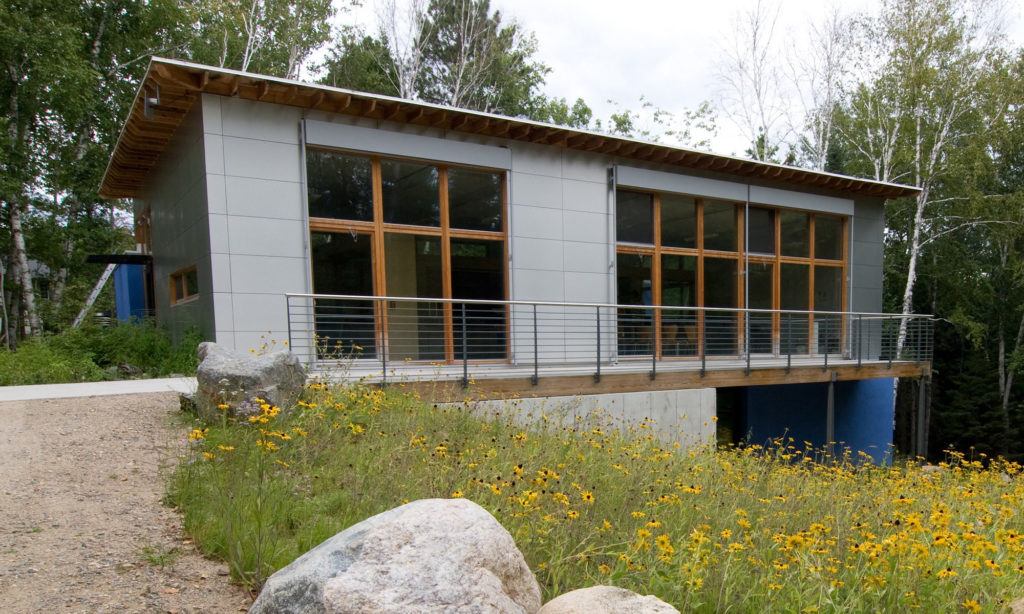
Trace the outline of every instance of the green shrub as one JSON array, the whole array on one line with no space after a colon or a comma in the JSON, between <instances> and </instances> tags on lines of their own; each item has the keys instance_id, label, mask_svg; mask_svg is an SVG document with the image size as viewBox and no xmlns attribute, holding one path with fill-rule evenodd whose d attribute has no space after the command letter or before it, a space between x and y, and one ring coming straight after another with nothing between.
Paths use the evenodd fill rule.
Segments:
<instances>
[{"instance_id":1,"label":"green shrub","mask_svg":"<svg viewBox=\"0 0 1024 614\"><path fill-rule=\"evenodd\" d=\"M89 355L51 346L46 339L35 339L23 343L15 352L0 348L0 386L91 381L100 381L107 378L105 372L92 361Z\"/></svg>"},{"instance_id":2,"label":"green shrub","mask_svg":"<svg viewBox=\"0 0 1024 614\"><path fill-rule=\"evenodd\" d=\"M180 343L174 345L168 332L150 322L133 322L107 327L90 325L28 340L15 351L0 353L0 385L40 384L111 379L119 377L118 367L123 364L136 368L140 377L161 377L173 374L192 375L197 367L196 348L202 338L198 330L190 329Z\"/></svg>"}]
</instances>

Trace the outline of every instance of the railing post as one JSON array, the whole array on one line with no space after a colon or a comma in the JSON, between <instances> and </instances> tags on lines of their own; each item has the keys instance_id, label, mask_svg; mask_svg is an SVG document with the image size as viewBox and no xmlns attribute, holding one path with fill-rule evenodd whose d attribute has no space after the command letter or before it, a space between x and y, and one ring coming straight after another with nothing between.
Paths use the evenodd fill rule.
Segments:
<instances>
[{"instance_id":1,"label":"railing post","mask_svg":"<svg viewBox=\"0 0 1024 614\"><path fill-rule=\"evenodd\" d=\"M601 336L600 313L600 306L595 307L596 313L596 333L597 337L596 342L596 372L594 378L595 383L599 383L601 378Z\"/></svg>"},{"instance_id":2,"label":"railing post","mask_svg":"<svg viewBox=\"0 0 1024 614\"><path fill-rule=\"evenodd\" d=\"M787 324L787 363L785 373L789 374L791 370L792 350L793 345L792 332L792 314L786 314L787 318L786 320Z\"/></svg>"},{"instance_id":3,"label":"railing post","mask_svg":"<svg viewBox=\"0 0 1024 614\"><path fill-rule=\"evenodd\" d=\"M462 321L461 326L462 337L463 369L463 388L469 388L468 365L467 334L466 307L466 303L461 303L461 317Z\"/></svg>"},{"instance_id":4,"label":"railing post","mask_svg":"<svg viewBox=\"0 0 1024 614\"><path fill-rule=\"evenodd\" d=\"M828 342L829 329L828 324L830 321L826 319L822 318L823 322L821 323L826 324L824 334L825 334L824 353L824 359L822 372L826 372L828 368L828 357L829 353Z\"/></svg>"},{"instance_id":5,"label":"railing post","mask_svg":"<svg viewBox=\"0 0 1024 614\"><path fill-rule=\"evenodd\" d=\"M538 338L537 315L537 305L533 303L533 326L534 348L534 374L532 379L532 383L534 386L538 385L539 379L539 345Z\"/></svg>"},{"instance_id":6,"label":"railing post","mask_svg":"<svg viewBox=\"0 0 1024 614\"><path fill-rule=\"evenodd\" d=\"M863 314L858 314L857 319L857 370L859 371L862 365L862 356L863 334Z\"/></svg>"},{"instance_id":7,"label":"railing post","mask_svg":"<svg viewBox=\"0 0 1024 614\"><path fill-rule=\"evenodd\" d=\"M294 352L295 350L293 343L292 334L292 320L291 297L286 295L286 306L288 333L288 346L290 350Z\"/></svg>"},{"instance_id":8,"label":"railing post","mask_svg":"<svg viewBox=\"0 0 1024 614\"><path fill-rule=\"evenodd\" d=\"M893 356L897 350L897 349L893 343L890 343L890 347L888 363L888 367L891 371L893 359ZM899 326L900 322L897 318L897 324L896 329L897 334L898 336Z\"/></svg>"},{"instance_id":9,"label":"railing post","mask_svg":"<svg viewBox=\"0 0 1024 614\"><path fill-rule=\"evenodd\" d=\"M750 335L751 334L750 319L750 313L746 312L744 315L744 320L745 324L744 329L744 350L746 358L745 376L749 376L751 368Z\"/></svg>"},{"instance_id":10,"label":"railing post","mask_svg":"<svg viewBox=\"0 0 1024 614\"><path fill-rule=\"evenodd\" d=\"M705 377L706 373L707 340L706 337L706 320L707 314L705 310L704 312L700 312L700 335L701 345L700 349L701 359L701 369L700 374L701 378Z\"/></svg>"},{"instance_id":11,"label":"railing post","mask_svg":"<svg viewBox=\"0 0 1024 614\"><path fill-rule=\"evenodd\" d=\"M386 358L386 351L387 344L384 336L382 333L380 347L380 352L382 364L382 385L386 385L387 381L386 370L387 363ZM383 301L376 301L377 309L383 318L384 311L386 308Z\"/></svg>"},{"instance_id":12,"label":"railing post","mask_svg":"<svg viewBox=\"0 0 1024 614\"><path fill-rule=\"evenodd\" d=\"M916 317L913 321L915 324L917 329L917 340L915 354L915 366L919 366L921 362L921 358L923 350L923 329L921 325L921 319Z\"/></svg>"}]
</instances>

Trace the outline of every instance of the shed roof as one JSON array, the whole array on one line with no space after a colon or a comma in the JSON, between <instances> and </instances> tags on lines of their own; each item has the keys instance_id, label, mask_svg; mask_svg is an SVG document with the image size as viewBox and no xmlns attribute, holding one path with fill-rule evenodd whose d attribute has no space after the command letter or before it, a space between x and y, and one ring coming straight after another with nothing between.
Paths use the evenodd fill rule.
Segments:
<instances>
[{"instance_id":1,"label":"shed roof","mask_svg":"<svg viewBox=\"0 0 1024 614\"><path fill-rule=\"evenodd\" d=\"M124 198L136 196L183 119L202 92L381 120L398 122L610 155L622 158L732 175L745 180L753 179L778 182L806 188L890 198L916 195L920 191L913 187L698 151L516 118L220 68L175 60L153 57L138 90L103 177L99 195L105 198ZM147 114L146 97L158 99Z\"/></svg>"}]
</instances>

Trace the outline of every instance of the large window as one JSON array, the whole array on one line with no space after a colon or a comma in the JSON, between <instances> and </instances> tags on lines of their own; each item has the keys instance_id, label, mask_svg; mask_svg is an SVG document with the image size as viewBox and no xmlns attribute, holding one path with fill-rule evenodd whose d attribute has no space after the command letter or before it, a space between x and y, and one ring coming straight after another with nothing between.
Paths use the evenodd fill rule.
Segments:
<instances>
[{"instance_id":1,"label":"large window","mask_svg":"<svg viewBox=\"0 0 1024 614\"><path fill-rule=\"evenodd\" d=\"M312 251L313 290L317 294L409 297L384 303L322 299L316 307L319 345L350 355L401 360L451 361L467 357L473 359L503 359L507 357L507 320L504 306L439 301L435 299L506 300L505 175L500 172L315 149L307 150L307 179Z\"/></svg>"},{"instance_id":2,"label":"large window","mask_svg":"<svg viewBox=\"0 0 1024 614\"><path fill-rule=\"evenodd\" d=\"M806 353L837 352L841 343L841 319L825 315L752 313L747 316L714 308L765 310L840 311L845 303L845 220L839 216L677 195L620 189L616 193L617 264L618 304L640 306L619 310L619 355L626 356L649 355L654 352L663 357L732 356L740 354L745 344L751 353ZM702 312L675 307L706 307Z\"/></svg>"}]
</instances>

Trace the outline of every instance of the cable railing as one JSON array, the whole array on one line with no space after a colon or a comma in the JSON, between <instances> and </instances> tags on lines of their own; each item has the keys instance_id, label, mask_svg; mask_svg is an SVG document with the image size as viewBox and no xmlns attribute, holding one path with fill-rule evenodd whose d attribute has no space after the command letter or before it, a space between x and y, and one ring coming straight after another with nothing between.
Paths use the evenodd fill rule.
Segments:
<instances>
[{"instance_id":1,"label":"cable railing","mask_svg":"<svg viewBox=\"0 0 1024 614\"><path fill-rule=\"evenodd\" d=\"M566 368L592 366L595 379L600 380L602 371L623 365L648 365L652 379L659 370L707 369L728 363L747 369L819 365L824 369L840 361L849 364L908 362L931 362L934 324L930 316L870 313L692 307L336 295L286 294L290 347L308 366L325 368L342 363L388 378L388 374L423 365L462 369L463 380L468 383L470 365L504 366L530 372L535 383L542 373L555 373ZM899 342L902 322L907 330L901 348Z\"/></svg>"}]
</instances>

